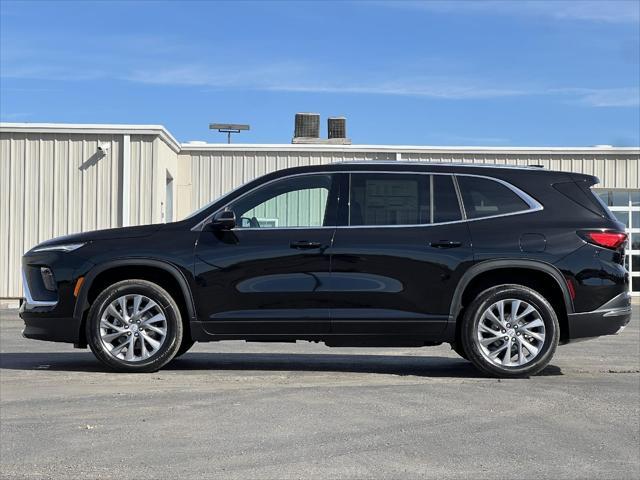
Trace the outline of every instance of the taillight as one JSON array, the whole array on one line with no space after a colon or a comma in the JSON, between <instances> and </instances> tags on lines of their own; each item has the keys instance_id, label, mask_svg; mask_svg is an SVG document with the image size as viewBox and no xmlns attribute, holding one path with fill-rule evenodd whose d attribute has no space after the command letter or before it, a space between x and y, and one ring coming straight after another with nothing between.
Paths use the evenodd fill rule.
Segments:
<instances>
[{"instance_id":1,"label":"taillight","mask_svg":"<svg viewBox=\"0 0 640 480\"><path fill-rule=\"evenodd\" d=\"M583 231L578 234L586 241L592 244L602 247L612 249L617 249L623 245L627 239L627 234L619 232L595 231Z\"/></svg>"}]
</instances>

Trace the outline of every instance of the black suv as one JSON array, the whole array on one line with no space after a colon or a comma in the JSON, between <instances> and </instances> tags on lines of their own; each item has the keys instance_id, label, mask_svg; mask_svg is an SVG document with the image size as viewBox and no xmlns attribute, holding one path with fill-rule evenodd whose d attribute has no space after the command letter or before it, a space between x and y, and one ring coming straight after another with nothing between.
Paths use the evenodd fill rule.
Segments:
<instances>
[{"instance_id":1,"label":"black suv","mask_svg":"<svg viewBox=\"0 0 640 480\"><path fill-rule=\"evenodd\" d=\"M280 170L250 182L178 222L81 233L40 243L22 257L25 298L21 308L25 337L73 343L78 347L89 347L100 361L118 371L141 372L155 371L199 341L241 340L266 342L321 341L330 346L421 347L449 342L454 350L486 374L504 377L528 376L541 371L551 359L559 343L618 333L632 317L627 273L623 265L625 238L624 228L590 190L596 177L534 168L391 162L347 162Z\"/></svg>"}]
</instances>

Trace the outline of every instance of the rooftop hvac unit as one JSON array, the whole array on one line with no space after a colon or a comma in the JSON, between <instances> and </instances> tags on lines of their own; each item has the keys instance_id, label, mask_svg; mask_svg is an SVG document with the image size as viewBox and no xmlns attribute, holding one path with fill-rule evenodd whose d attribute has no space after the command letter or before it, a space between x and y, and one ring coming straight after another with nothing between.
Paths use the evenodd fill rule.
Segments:
<instances>
[{"instance_id":1,"label":"rooftop hvac unit","mask_svg":"<svg viewBox=\"0 0 640 480\"><path fill-rule=\"evenodd\" d=\"M328 139L344 139L347 137L346 132L346 117L328 117Z\"/></svg>"},{"instance_id":2,"label":"rooftop hvac unit","mask_svg":"<svg viewBox=\"0 0 640 480\"><path fill-rule=\"evenodd\" d=\"M296 113L295 118L295 129L294 138L319 138L320 134L320 115L315 113Z\"/></svg>"}]
</instances>

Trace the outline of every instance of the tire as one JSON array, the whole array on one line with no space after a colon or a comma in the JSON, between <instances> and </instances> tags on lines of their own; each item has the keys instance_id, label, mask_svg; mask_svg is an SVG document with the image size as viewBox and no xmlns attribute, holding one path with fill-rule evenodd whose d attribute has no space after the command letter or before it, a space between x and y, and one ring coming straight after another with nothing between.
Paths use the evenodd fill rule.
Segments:
<instances>
[{"instance_id":1,"label":"tire","mask_svg":"<svg viewBox=\"0 0 640 480\"><path fill-rule=\"evenodd\" d=\"M509 284L492 287L480 293L465 311L461 327L462 347L468 358L481 372L490 376L504 378L515 378L532 376L543 370L549 363L555 352L559 339L559 323L554 309L540 293L525 286ZM516 310L515 323L512 313Z\"/></svg>"},{"instance_id":2,"label":"tire","mask_svg":"<svg viewBox=\"0 0 640 480\"><path fill-rule=\"evenodd\" d=\"M186 353L192 348L195 343L195 341L194 341L189 338L185 336L183 336L182 342L174 358L175 359L181 356Z\"/></svg>"},{"instance_id":3,"label":"tire","mask_svg":"<svg viewBox=\"0 0 640 480\"><path fill-rule=\"evenodd\" d=\"M466 360L469 360L467 356L465 351L463 350L461 342L454 342L449 345L451 345L451 349L455 351L459 356Z\"/></svg>"},{"instance_id":4,"label":"tire","mask_svg":"<svg viewBox=\"0 0 640 480\"><path fill-rule=\"evenodd\" d=\"M90 308L86 324L86 336L91 350L97 359L112 370L121 372L144 373L157 371L175 357L182 344L183 326L179 308L169 293L157 284L142 279L131 279L116 283L106 288L96 299ZM123 306L127 313L123 315Z\"/></svg>"}]
</instances>

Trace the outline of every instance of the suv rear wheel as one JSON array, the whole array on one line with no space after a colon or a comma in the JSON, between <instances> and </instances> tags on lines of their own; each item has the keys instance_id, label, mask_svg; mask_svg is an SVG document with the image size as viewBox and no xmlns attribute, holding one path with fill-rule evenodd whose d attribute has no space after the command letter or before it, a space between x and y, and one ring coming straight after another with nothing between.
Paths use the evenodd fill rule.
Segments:
<instances>
[{"instance_id":1,"label":"suv rear wheel","mask_svg":"<svg viewBox=\"0 0 640 480\"><path fill-rule=\"evenodd\" d=\"M559 338L559 325L555 311L546 299L537 292L525 286L508 284L493 287L479 294L467 309L463 319L461 334L463 350L469 360L480 370L488 375L505 378L524 377L537 374L547 366L556 350Z\"/></svg>"},{"instance_id":2,"label":"suv rear wheel","mask_svg":"<svg viewBox=\"0 0 640 480\"><path fill-rule=\"evenodd\" d=\"M137 279L122 281L111 285L100 294L93 303L90 309L86 326L86 332L90 348L96 357L104 364L114 370L126 372L152 372L158 370L172 359L177 353L182 343L183 327L179 308L169 293L158 285L145 280Z\"/></svg>"}]
</instances>

